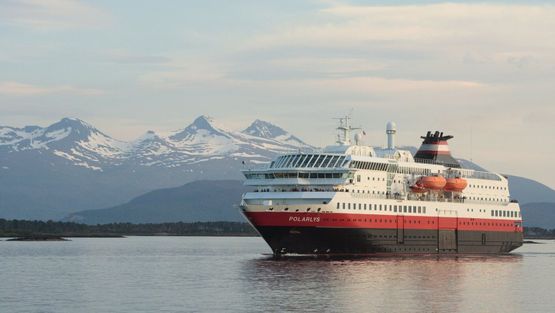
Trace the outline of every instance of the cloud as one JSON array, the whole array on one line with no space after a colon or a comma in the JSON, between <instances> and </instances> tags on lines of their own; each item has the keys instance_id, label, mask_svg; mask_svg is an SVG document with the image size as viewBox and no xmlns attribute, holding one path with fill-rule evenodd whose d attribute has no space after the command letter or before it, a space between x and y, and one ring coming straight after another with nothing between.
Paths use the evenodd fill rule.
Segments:
<instances>
[{"instance_id":1,"label":"cloud","mask_svg":"<svg viewBox=\"0 0 555 313\"><path fill-rule=\"evenodd\" d=\"M284 51L317 57L323 54L333 54L342 58L355 56L370 59L375 63L384 60L388 65L387 74L400 76L417 75L422 79L439 69L452 68L451 75L473 75L468 71L487 64L489 73L498 74L498 79L505 79L510 71L522 71L533 76L538 69L545 69L547 64L555 65L555 5L438 3L434 4L380 6L376 5L363 6L359 5L335 4L321 10L314 16L297 23L280 25L271 32L256 36L242 47L243 51L270 54L274 51ZM402 67L397 74L395 67Z\"/></svg>"},{"instance_id":2,"label":"cloud","mask_svg":"<svg viewBox=\"0 0 555 313\"><path fill-rule=\"evenodd\" d=\"M201 58L180 58L164 64L160 69L141 75L138 80L140 84L157 89L177 89L193 85L219 83L226 81L226 72L225 65L213 60L208 60Z\"/></svg>"},{"instance_id":3,"label":"cloud","mask_svg":"<svg viewBox=\"0 0 555 313\"><path fill-rule=\"evenodd\" d=\"M70 94L86 96L93 96L100 95L104 94L104 91L98 89L82 88L68 85L50 86L41 86L7 81L9 82L0 82L0 95L15 96L33 96L49 94Z\"/></svg>"},{"instance_id":4,"label":"cloud","mask_svg":"<svg viewBox=\"0 0 555 313\"><path fill-rule=\"evenodd\" d=\"M0 23L28 28L34 30L56 30L71 29L76 27L95 28L105 25L109 20L109 14L98 8L76 0L4 0L0 2Z\"/></svg>"}]
</instances>

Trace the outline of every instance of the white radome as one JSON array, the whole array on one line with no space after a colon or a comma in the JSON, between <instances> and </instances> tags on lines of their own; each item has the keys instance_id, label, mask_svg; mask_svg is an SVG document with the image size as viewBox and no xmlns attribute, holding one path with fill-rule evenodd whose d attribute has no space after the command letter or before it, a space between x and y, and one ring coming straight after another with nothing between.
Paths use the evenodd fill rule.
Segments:
<instances>
[{"instance_id":1,"label":"white radome","mask_svg":"<svg viewBox=\"0 0 555 313\"><path fill-rule=\"evenodd\" d=\"M395 122L390 121L387 123L386 130L388 131L392 131L396 132L397 131L397 127Z\"/></svg>"}]
</instances>

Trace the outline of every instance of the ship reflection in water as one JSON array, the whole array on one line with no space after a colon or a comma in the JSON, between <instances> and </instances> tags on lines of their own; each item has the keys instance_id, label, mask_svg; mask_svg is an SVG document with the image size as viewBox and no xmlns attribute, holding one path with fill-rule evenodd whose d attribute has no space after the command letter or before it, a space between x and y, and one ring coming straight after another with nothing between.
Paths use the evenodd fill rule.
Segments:
<instances>
[{"instance_id":1,"label":"ship reflection in water","mask_svg":"<svg viewBox=\"0 0 555 313\"><path fill-rule=\"evenodd\" d=\"M269 258L248 261L243 265L244 289L249 291L249 301L258 302L269 311L292 311L305 310L325 312L333 311L380 312L513 312L526 311L514 292L522 287L517 280L523 257L518 254L492 257L481 257L378 258L334 259L288 258L277 260Z\"/></svg>"}]
</instances>

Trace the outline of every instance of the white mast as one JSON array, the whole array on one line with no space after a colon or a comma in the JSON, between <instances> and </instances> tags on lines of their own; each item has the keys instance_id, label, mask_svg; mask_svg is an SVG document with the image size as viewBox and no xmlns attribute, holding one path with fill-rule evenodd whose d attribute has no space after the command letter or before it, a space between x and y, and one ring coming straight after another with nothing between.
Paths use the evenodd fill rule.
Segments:
<instances>
[{"instance_id":1,"label":"white mast","mask_svg":"<svg viewBox=\"0 0 555 313\"><path fill-rule=\"evenodd\" d=\"M349 116L344 116L346 117L337 118L339 121L339 125L337 128L338 132L339 131L337 143L340 145L350 145L352 144L351 139L351 132L354 130L361 129L359 128L354 128L350 125L350 121L351 117Z\"/></svg>"}]
</instances>

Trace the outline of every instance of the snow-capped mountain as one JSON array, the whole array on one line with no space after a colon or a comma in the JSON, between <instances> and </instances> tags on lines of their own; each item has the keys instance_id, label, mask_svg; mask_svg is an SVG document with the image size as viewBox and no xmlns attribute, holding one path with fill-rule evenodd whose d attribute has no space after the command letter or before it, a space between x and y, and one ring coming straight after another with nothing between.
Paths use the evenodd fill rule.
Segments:
<instances>
[{"instance_id":1,"label":"snow-capped mountain","mask_svg":"<svg viewBox=\"0 0 555 313\"><path fill-rule=\"evenodd\" d=\"M295 151L299 149L312 150L313 148L282 129L267 122L257 120L247 129L253 129L255 124L271 126L280 131L276 136L268 136L267 134L230 131L210 117L200 116L185 128L174 132L164 138L152 132L145 135L133 143L134 148L133 155L142 165L169 166L173 167L221 159L231 158L235 160L244 159L257 163L268 161L277 154L289 151Z\"/></svg>"},{"instance_id":2,"label":"snow-capped mountain","mask_svg":"<svg viewBox=\"0 0 555 313\"><path fill-rule=\"evenodd\" d=\"M131 142L118 141L78 118L65 118L47 127L29 126L20 128L0 126L0 218L36 218L45 219L62 217L73 211L106 207L122 203L140 194L154 189L172 187L200 179L240 179L242 164L267 162L280 153L302 150L307 151L313 149L309 145L286 139L295 137L275 126L280 132L253 133L230 130L208 117L200 116L183 129L164 135L151 131ZM254 129L256 125L273 125L262 121L256 121L247 129Z\"/></svg>"},{"instance_id":3,"label":"snow-capped mountain","mask_svg":"<svg viewBox=\"0 0 555 313\"><path fill-rule=\"evenodd\" d=\"M269 139L279 142L285 145L297 147L299 148L310 147L310 146L295 136L289 133L278 126L275 125L268 122L257 119L252 123L249 127L242 131L242 133L252 136Z\"/></svg>"},{"instance_id":4,"label":"snow-capped mountain","mask_svg":"<svg viewBox=\"0 0 555 313\"><path fill-rule=\"evenodd\" d=\"M111 164L115 164L123 158L125 153L128 149L128 144L124 142L116 140L103 133L91 125L81 120L73 118L63 118L63 119L47 127L43 128L36 126L29 126L22 128L4 127L0 127L0 151L4 153L15 153L28 150L43 150L66 160L77 166L81 166L94 170L100 170L102 165Z\"/></svg>"}]
</instances>

